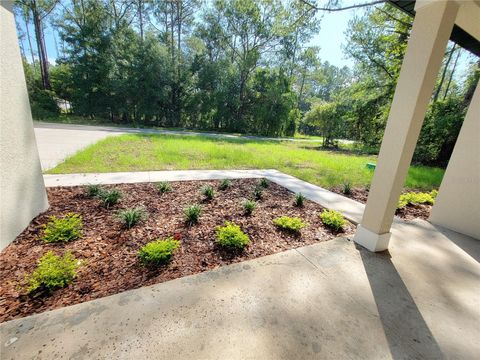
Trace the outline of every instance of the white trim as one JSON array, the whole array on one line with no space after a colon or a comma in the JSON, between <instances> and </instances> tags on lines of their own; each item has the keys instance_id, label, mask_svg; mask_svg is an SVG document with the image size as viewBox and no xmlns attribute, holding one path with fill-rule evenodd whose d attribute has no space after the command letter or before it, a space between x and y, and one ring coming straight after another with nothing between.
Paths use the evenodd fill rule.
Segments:
<instances>
[{"instance_id":1,"label":"white trim","mask_svg":"<svg viewBox=\"0 0 480 360\"><path fill-rule=\"evenodd\" d=\"M364 247L370 251L375 252L383 251L388 249L389 241L391 236L390 232L382 234L377 234L363 227L359 223L354 237L354 241L358 244Z\"/></svg>"}]
</instances>

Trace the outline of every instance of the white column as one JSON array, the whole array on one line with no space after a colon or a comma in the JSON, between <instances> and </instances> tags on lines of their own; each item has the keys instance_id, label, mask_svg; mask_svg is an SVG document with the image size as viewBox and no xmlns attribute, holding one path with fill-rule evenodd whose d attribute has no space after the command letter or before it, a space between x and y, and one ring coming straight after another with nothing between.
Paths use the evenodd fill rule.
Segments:
<instances>
[{"instance_id":1,"label":"white column","mask_svg":"<svg viewBox=\"0 0 480 360\"><path fill-rule=\"evenodd\" d=\"M478 83L472 99L447 168L434 206L429 220L434 223L473 237L480 240L480 117L480 84Z\"/></svg>"},{"instance_id":2,"label":"white column","mask_svg":"<svg viewBox=\"0 0 480 360\"><path fill-rule=\"evenodd\" d=\"M0 214L0 250L9 244L29 223L33 218L46 209L48 205L34 133L30 107L16 30L11 1L0 0L0 7Z\"/></svg>"},{"instance_id":3,"label":"white column","mask_svg":"<svg viewBox=\"0 0 480 360\"><path fill-rule=\"evenodd\" d=\"M406 52L399 77L379 155L376 169L362 221L358 227L354 239L359 244L372 251L382 251L387 249L390 237L390 230L399 197L402 190L426 111L442 61L444 54L454 23L458 9L458 4L454 1L435 1L433 2L417 2L416 14Z\"/></svg>"}]
</instances>

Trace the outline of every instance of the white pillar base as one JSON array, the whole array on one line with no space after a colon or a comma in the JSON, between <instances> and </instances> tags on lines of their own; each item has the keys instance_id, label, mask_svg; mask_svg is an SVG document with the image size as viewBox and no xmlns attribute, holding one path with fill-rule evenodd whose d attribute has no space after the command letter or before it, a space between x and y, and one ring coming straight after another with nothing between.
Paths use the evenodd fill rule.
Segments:
<instances>
[{"instance_id":1,"label":"white pillar base","mask_svg":"<svg viewBox=\"0 0 480 360\"><path fill-rule=\"evenodd\" d=\"M387 250L391 234L390 232L382 234L377 234L363 227L360 223L357 227L356 232L354 236L354 241L358 244L364 247L372 252L377 252Z\"/></svg>"}]
</instances>

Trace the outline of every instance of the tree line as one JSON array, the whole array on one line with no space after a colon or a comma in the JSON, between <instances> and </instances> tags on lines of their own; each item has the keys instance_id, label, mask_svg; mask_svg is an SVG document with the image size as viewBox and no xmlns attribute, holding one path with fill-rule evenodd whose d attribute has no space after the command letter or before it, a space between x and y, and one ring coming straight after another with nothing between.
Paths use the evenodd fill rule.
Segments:
<instances>
[{"instance_id":1,"label":"tree line","mask_svg":"<svg viewBox=\"0 0 480 360\"><path fill-rule=\"evenodd\" d=\"M325 147L335 147L337 138L346 138L358 141L362 150L376 151L382 138L389 109L412 24L412 18L386 3L377 0L349 23L344 54L354 60L354 68L339 68L319 59L319 48L307 45L320 28L319 11L340 10L342 5L337 0L332 8L319 8L313 2L272 0L63 0L16 0L16 11L20 42L24 57L25 70L34 117L45 118L59 115L61 101L69 104L71 113L90 119L103 119L120 124L187 128L248 133L270 136L291 136L298 132L323 135ZM473 63L466 81L457 81L455 74L462 49L452 43L447 51L415 154L416 161L428 164L442 164L449 158L479 74L478 63ZM58 55L54 65L49 62L45 47L44 30L47 24L51 25Z\"/></svg>"}]
</instances>

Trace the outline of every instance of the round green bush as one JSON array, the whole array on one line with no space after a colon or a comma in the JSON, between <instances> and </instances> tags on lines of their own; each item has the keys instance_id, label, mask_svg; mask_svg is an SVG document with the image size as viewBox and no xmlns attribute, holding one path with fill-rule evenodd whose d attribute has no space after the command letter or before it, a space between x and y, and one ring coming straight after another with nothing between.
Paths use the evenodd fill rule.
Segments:
<instances>
[{"instance_id":1,"label":"round green bush","mask_svg":"<svg viewBox=\"0 0 480 360\"><path fill-rule=\"evenodd\" d=\"M333 210L324 210L320 215L320 217L322 221L325 225L326 226L334 230L338 231L343 229L343 224L344 226L346 222L343 216L340 212Z\"/></svg>"},{"instance_id":2,"label":"round green bush","mask_svg":"<svg viewBox=\"0 0 480 360\"><path fill-rule=\"evenodd\" d=\"M42 240L47 243L55 243L62 242L64 243L75 240L82 237L82 230L83 224L81 215L70 212L63 217L59 218L55 216L51 216L49 222L44 226L44 230Z\"/></svg>"},{"instance_id":3,"label":"round green bush","mask_svg":"<svg viewBox=\"0 0 480 360\"><path fill-rule=\"evenodd\" d=\"M141 248L138 252L138 257L140 261L143 265L152 265L157 266L166 264L170 262L172 257L174 253L180 246L180 242L176 240L171 237L164 240L159 239L148 243Z\"/></svg>"},{"instance_id":4,"label":"round green bush","mask_svg":"<svg viewBox=\"0 0 480 360\"><path fill-rule=\"evenodd\" d=\"M241 250L250 244L250 240L248 235L241 230L240 226L228 221L226 221L223 226L218 226L216 229L216 241L218 245L225 248L233 250L237 249Z\"/></svg>"},{"instance_id":5,"label":"round green bush","mask_svg":"<svg viewBox=\"0 0 480 360\"><path fill-rule=\"evenodd\" d=\"M274 224L278 227L282 229L294 232L301 232L299 231L307 225L307 224L302 221L302 219L295 217L282 216L273 220Z\"/></svg>"}]
</instances>

